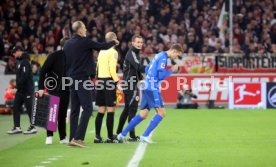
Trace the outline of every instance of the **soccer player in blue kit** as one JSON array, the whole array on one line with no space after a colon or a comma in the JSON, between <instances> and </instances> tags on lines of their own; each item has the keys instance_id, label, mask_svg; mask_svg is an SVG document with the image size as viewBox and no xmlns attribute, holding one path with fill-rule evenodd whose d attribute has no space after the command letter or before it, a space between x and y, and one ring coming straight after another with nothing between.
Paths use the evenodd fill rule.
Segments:
<instances>
[{"instance_id":1,"label":"soccer player in blue kit","mask_svg":"<svg viewBox=\"0 0 276 167\"><path fill-rule=\"evenodd\" d=\"M162 120L165 115L165 110L161 94L159 88L161 81L170 76L174 72L178 71L178 64L173 65L170 70L166 71L167 63L168 58L175 59L183 54L183 50L180 44L173 44L169 50L161 52L154 57L154 58L146 68L145 70L146 74L146 77L142 86L142 95L141 104L140 108L141 108L140 114L138 114L132 119L128 125L116 138L121 142L126 142L126 137L127 133L137 126L141 121L147 118L149 111L153 108L155 108L156 112L155 116L154 116L149 125L143 134L140 138L141 142L152 143L149 137L150 133L155 129Z\"/></svg>"}]
</instances>

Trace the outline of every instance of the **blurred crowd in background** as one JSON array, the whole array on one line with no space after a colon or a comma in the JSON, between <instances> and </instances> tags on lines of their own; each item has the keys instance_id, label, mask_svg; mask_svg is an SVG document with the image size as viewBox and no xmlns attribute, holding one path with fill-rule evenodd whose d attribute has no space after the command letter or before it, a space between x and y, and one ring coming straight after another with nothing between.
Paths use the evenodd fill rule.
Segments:
<instances>
[{"instance_id":1,"label":"blurred crowd in background","mask_svg":"<svg viewBox=\"0 0 276 167\"><path fill-rule=\"evenodd\" d=\"M54 51L60 49L59 42L62 37L67 36L72 37L71 23L77 20L81 20L86 24L88 31L88 35L92 40L100 42L104 40L104 34L109 31L113 31L117 33L120 44L117 48L120 54L119 64L122 65L124 57L130 45L131 37L135 34L143 35L145 42L141 55L146 56L162 51L169 47L171 43L177 42L182 44L186 53L229 53L229 31L225 32L223 42L219 37L220 28L217 26L224 0L195 0L191 1L185 0L94 0L53 0L49 1L43 0L2 0L0 5L0 60L5 58L13 73L14 63L14 59L10 54L11 48L16 45L21 45L28 53L36 55L44 54L48 55ZM234 15L233 18L233 53L247 55L251 53L258 53L261 55L268 53L276 54L276 0L235 0L233 8ZM39 71L39 65L37 58L31 63L38 67L34 72ZM226 10L230 9L226 3ZM98 56L95 51L93 56Z\"/></svg>"}]
</instances>

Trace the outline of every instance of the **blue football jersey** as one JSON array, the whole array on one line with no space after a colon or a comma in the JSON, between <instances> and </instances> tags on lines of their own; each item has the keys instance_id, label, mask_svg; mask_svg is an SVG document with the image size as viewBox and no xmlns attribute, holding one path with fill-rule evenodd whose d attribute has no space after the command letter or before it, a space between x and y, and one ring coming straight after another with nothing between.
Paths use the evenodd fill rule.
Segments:
<instances>
[{"instance_id":1,"label":"blue football jersey","mask_svg":"<svg viewBox=\"0 0 276 167\"><path fill-rule=\"evenodd\" d=\"M164 51L156 55L155 56L151 62L148 65L145 70L146 76L144 84L145 87L143 87L144 89L151 90L159 90L159 85L161 82L163 80L172 74L173 72L171 69L167 71L166 71L168 56L166 52Z\"/></svg>"}]
</instances>

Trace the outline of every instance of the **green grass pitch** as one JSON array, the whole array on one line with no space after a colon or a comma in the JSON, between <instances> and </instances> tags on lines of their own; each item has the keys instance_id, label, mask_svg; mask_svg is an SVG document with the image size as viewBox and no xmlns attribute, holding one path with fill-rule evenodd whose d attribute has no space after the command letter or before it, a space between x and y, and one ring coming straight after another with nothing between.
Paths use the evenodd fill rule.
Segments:
<instances>
[{"instance_id":1,"label":"green grass pitch","mask_svg":"<svg viewBox=\"0 0 276 167\"><path fill-rule=\"evenodd\" d=\"M249 167L276 167L276 110L210 110L206 109L194 110L185 110L167 109L167 114L165 118L154 132L152 138L157 143L148 145L139 166L144 167ZM12 116L4 116L0 115L0 167L32 167L39 166L52 167L61 166L72 167L81 166L104 167L123 167L127 166L128 162L132 157L139 143L121 144L95 144L92 142L94 137L94 117L90 118L90 123L87 132L85 142L89 148L73 148L66 145L60 145L58 142L58 135L56 132L53 145L45 145L45 131L39 128L39 133L31 136L25 136L22 134L14 136L7 135L5 131L10 130L12 123ZM152 110L150 117L137 127L137 134L141 134L147 126L154 112ZM27 128L29 122L25 114L21 120L23 131ZM117 109L116 114L114 132L117 125L121 109ZM102 127L102 136L106 139L106 126ZM104 118L103 124L106 123ZM66 129L69 130L69 125Z\"/></svg>"}]
</instances>

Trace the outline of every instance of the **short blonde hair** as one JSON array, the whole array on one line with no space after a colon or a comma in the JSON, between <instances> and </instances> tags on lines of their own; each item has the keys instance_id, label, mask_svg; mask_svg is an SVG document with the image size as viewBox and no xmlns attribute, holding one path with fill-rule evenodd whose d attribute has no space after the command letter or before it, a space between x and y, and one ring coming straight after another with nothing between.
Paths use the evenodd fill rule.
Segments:
<instances>
[{"instance_id":1,"label":"short blonde hair","mask_svg":"<svg viewBox=\"0 0 276 167\"><path fill-rule=\"evenodd\" d=\"M106 32L105 38L106 42L110 42L116 39L117 39L117 37L115 33L113 32L108 32L107 34Z\"/></svg>"},{"instance_id":2,"label":"short blonde hair","mask_svg":"<svg viewBox=\"0 0 276 167\"><path fill-rule=\"evenodd\" d=\"M176 44L171 45L170 50L175 50L179 52L183 53L183 49L181 45L181 44L176 43Z\"/></svg>"}]
</instances>

